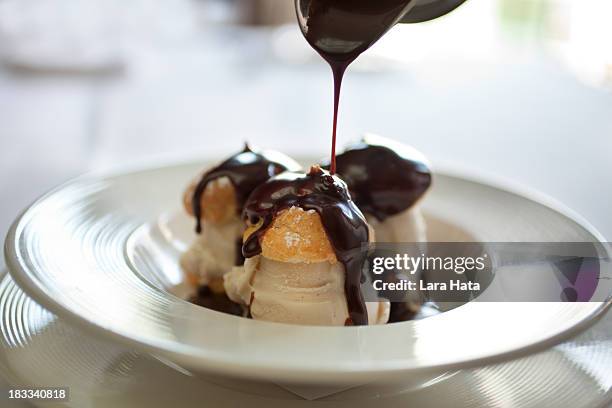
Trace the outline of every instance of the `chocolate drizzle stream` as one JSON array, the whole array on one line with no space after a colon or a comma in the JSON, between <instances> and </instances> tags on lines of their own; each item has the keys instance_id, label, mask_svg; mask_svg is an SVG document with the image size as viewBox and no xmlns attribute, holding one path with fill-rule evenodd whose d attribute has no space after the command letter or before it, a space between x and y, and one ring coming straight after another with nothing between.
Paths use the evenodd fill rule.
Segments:
<instances>
[{"instance_id":1,"label":"chocolate drizzle stream","mask_svg":"<svg viewBox=\"0 0 612 408\"><path fill-rule=\"evenodd\" d=\"M201 200L202 196L209 182L222 177L227 177L235 188L238 212L239 217L245 202L249 195L256 187L272 177L284 171L299 171L299 165L286 156L276 152L255 152L246 144L244 150L229 158L221 164L205 173L195 188L192 200L193 213L196 219L196 232L200 234L202 229L201 220L202 215Z\"/></svg>"},{"instance_id":2,"label":"chocolate drizzle stream","mask_svg":"<svg viewBox=\"0 0 612 408\"><path fill-rule=\"evenodd\" d=\"M314 210L320 215L323 226L338 259L345 267L345 287L350 323L356 325L368 325L368 317L360 286L362 282L362 270L367 254L361 247L369 242L369 232L366 220L350 197L345 183L339 178L315 165L308 174L287 172L271 179L254 190L244 208L244 216L253 226L261 222L261 227L249 236L243 244L243 253L246 258L250 258L261 253L261 238L279 212L294 206L307 210Z\"/></svg>"},{"instance_id":3,"label":"chocolate drizzle stream","mask_svg":"<svg viewBox=\"0 0 612 408\"><path fill-rule=\"evenodd\" d=\"M347 183L352 199L364 213L373 215L380 221L384 221L388 217L399 213L411 207L430 187L432 178L430 170L424 157L417 151L409 147L378 136L366 136L360 142L348 147L345 151L336 157L338 174Z\"/></svg>"},{"instance_id":4,"label":"chocolate drizzle stream","mask_svg":"<svg viewBox=\"0 0 612 408\"><path fill-rule=\"evenodd\" d=\"M298 22L307 41L329 64L332 70L334 81L334 105L330 172L334 175L336 170L335 157L337 122L341 86L345 71L354 60L383 36L413 5L414 0L295 0Z\"/></svg>"}]
</instances>

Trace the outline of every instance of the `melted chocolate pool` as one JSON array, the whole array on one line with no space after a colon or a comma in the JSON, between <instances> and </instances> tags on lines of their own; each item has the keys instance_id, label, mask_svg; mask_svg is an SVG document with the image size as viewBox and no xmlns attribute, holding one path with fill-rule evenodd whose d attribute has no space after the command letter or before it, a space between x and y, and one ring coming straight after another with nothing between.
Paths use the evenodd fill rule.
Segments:
<instances>
[{"instance_id":1,"label":"melted chocolate pool","mask_svg":"<svg viewBox=\"0 0 612 408\"><path fill-rule=\"evenodd\" d=\"M189 299L190 302L209 309L228 314L245 317L246 315L244 308L240 305L232 301L224 294L219 294L212 292L212 290L206 286L202 286L194 296Z\"/></svg>"},{"instance_id":2,"label":"melted chocolate pool","mask_svg":"<svg viewBox=\"0 0 612 408\"><path fill-rule=\"evenodd\" d=\"M432 176L425 159L419 152L409 147L378 136L366 136L360 142L350 146L336 158L338 175L347 183L353 200L364 213L373 215L380 221L384 221L387 217L398 214L414 205L417 200L423 196L431 184Z\"/></svg>"},{"instance_id":3,"label":"melted chocolate pool","mask_svg":"<svg viewBox=\"0 0 612 408\"><path fill-rule=\"evenodd\" d=\"M222 177L227 177L233 185L236 191L238 215L241 214L243 206L249 195L255 188L272 177L284 171L298 171L301 167L290 158L277 152L255 152L246 144L244 150L236 155L232 156L222 163L204 174L195 189L192 200L193 213L196 219L196 232L200 233L202 228L201 223L202 212L201 203L202 196L209 182Z\"/></svg>"},{"instance_id":4,"label":"melted chocolate pool","mask_svg":"<svg viewBox=\"0 0 612 408\"><path fill-rule=\"evenodd\" d=\"M367 254L361 246L369 242L369 232L367 223L363 215L351 199L346 185L341 179L318 167L313 167L308 174L298 173L284 173L271 179L254 190L244 208L244 217L250 220L250 224L262 223L260 228L248 237L243 246L243 256L249 258L261 253L261 238L279 212L294 206L307 210L314 210L320 215L323 226L338 259L345 267L345 291L349 314L347 324L368 325L367 312L360 287L362 280L362 270Z\"/></svg>"},{"instance_id":5,"label":"melted chocolate pool","mask_svg":"<svg viewBox=\"0 0 612 408\"><path fill-rule=\"evenodd\" d=\"M331 162L330 170L333 175L336 171L335 156L337 121L341 86L344 74L349 65L362 53L370 47L384 35L410 8L415 0L295 0L299 25L307 41L329 64L332 70L334 81L334 105Z\"/></svg>"}]
</instances>

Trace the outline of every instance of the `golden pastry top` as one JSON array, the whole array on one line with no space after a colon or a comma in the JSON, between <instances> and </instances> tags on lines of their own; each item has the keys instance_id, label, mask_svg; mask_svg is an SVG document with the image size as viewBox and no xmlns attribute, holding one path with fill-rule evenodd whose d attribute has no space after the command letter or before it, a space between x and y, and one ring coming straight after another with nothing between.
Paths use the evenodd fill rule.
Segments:
<instances>
[{"instance_id":1,"label":"golden pastry top","mask_svg":"<svg viewBox=\"0 0 612 408\"><path fill-rule=\"evenodd\" d=\"M300 262L311 263L327 261L333 263L338 261L322 224L319 214L313 210L306 211L298 207L292 207L278 213L271 225L263 235L261 243L262 255L266 258L284 262L296 263ZM260 227L260 225L252 225L245 230L244 240Z\"/></svg>"},{"instance_id":2,"label":"golden pastry top","mask_svg":"<svg viewBox=\"0 0 612 408\"><path fill-rule=\"evenodd\" d=\"M202 218L209 222L218 224L233 220L238 217L236 192L234 187L227 177L221 177L208 183L201 198ZM188 187L183 195L183 205L188 214L194 216L192 202L195 189L198 181L194 180Z\"/></svg>"}]
</instances>

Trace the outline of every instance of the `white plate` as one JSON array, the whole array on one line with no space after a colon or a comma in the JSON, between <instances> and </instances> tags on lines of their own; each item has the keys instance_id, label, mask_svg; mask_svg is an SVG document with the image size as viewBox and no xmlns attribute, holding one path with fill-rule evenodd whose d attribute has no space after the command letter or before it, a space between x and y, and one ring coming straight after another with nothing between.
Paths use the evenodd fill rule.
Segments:
<instances>
[{"instance_id":1,"label":"white plate","mask_svg":"<svg viewBox=\"0 0 612 408\"><path fill-rule=\"evenodd\" d=\"M204 167L202 162L144 170L107 176L87 176L71 181L41 198L18 219L10 231L6 244L7 265L16 282L36 301L52 312L96 337L108 339L128 347L152 353L194 371L295 384L312 384L336 387L426 376L435 377L449 370L501 361L541 350L583 330L605 311L609 303L471 303L428 319L374 327L306 327L261 322L222 314L193 305L171 294L134 267L129 260L128 243L144 229L163 232L163 250L150 261L162 268L172 286L182 279L177 272L178 249L189 239L190 229L172 227L183 223L166 223L179 218L181 192L187 182ZM583 221L578 222L559 211L514 193L458 177L436 173L434 185L423 204L428 217L439 221L450 230L464 231L482 241L559 241L604 241L595 230Z\"/></svg>"},{"instance_id":2,"label":"white plate","mask_svg":"<svg viewBox=\"0 0 612 408\"><path fill-rule=\"evenodd\" d=\"M70 402L53 406L104 408L141 407L153 408L173 406L184 408L216 406L242 406L276 408L305 407L304 402L286 391L278 389L275 398L261 396L256 389L250 394L242 393L197 377L148 355L85 334L42 308L25 295L9 277L0 272L0 371L12 386L48 387L53 386L70 387ZM580 408L605 407L612 399L610 391L612 384L612 316L608 315L590 330L577 338L539 354L510 362L482 368L462 371L426 388L403 394L365 399L353 400L343 393L322 399L335 408L387 407L436 408L502 406L526 408L548 406L558 408ZM40 403L42 408L50 403Z\"/></svg>"}]
</instances>

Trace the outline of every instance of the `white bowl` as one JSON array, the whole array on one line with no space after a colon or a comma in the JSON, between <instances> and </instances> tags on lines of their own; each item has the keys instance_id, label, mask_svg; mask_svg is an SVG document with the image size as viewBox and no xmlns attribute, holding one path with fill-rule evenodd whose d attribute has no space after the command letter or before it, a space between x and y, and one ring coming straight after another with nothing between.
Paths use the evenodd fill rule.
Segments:
<instances>
[{"instance_id":1,"label":"white bowl","mask_svg":"<svg viewBox=\"0 0 612 408\"><path fill-rule=\"evenodd\" d=\"M10 273L21 288L37 302L55 314L89 333L160 357L193 371L215 376L285 384L295 389L310 386L334 390L362 384L408 383L410 387L418 386L451 370L507 360L547 348L585 329L610 306L610 301L581 303L470 303L442 314L422 320L373 327L309 327L261 322L223 314L194 305L175 295L184 280L177 265L179 255L193 236L191 226L181 212L181 193L187 182L205 166L200 162L102 176L88 175L69 182L40 198L15 222L7 238L5 252ZM460 177L438 173L423 205L431 230L429 239L441 241L475 239L487 242L531 241L536 242L604 242L603 238L591 226L562 210L553 208L519 194Z\"/></svg>"}]
</instances>

